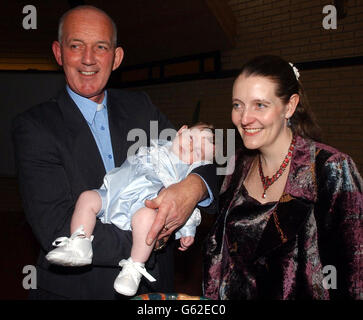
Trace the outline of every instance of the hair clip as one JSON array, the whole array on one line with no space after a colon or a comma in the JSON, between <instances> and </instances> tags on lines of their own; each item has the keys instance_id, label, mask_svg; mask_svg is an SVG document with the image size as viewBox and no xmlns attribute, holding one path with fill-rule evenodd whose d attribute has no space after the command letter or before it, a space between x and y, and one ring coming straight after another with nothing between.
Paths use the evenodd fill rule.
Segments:
<instances>
[{"instance_id":1,"label":"hair clip","mask_svg":"<svg viewBox=\"0 0 363 320\"><path fill-rule=\"evenodd\" d=\"M299 79L300 75L299 70L290 62L289 61L289 65L292 67L297 80Z\"/></svg>"}]
</instances>

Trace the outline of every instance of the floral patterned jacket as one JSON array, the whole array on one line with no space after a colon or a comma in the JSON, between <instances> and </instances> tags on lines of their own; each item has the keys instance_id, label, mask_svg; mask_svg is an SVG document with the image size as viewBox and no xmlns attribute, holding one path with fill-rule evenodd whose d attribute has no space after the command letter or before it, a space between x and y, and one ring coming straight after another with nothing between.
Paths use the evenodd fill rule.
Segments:
<instances>
[{"instance_id":1,"label":"floral patterned jacket","mask_svg":"<svg viewBox=\"0 0 363 320\"><path fill-rule=\"evenodd\" d=\"M257 222L255 227L248 227L248 238L244 234L247 230L243 225L243 220L248 213L240 209L243 199L241 188L252 159L239 152L231 163L235 165L234 173L225 176L220 195L220 213L205 242L204 255L203 291L205 296L212 299L363 299L362 259L363 243L362 231L363 199L362 192L363 186L362 179L354 163L350 157L329 146L306 139L298 136L285 189L272 214L265 216L266 223ZM248 223L253 224L253 219L248 218Z\"/></svg>"}]
</instances>

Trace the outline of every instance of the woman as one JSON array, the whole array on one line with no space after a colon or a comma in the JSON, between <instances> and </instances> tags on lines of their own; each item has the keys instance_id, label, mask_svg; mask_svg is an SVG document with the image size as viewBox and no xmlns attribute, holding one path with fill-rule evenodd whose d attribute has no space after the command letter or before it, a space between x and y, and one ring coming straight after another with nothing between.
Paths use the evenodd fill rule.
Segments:
<instances>
[{"instance_id":1,"label":"woman","mask_svg":"<svg viewBox=\"0 0 363 320\"><path fill-rule=\"evenodd\" d=\"M310 111L300 83L298 69L277 56L261 56L250 61L244 66L233 87L233 99L232 120L241 135L245 148L252 152L239 151L229 164L235 170L224 178L220 198L220 213L209 235L205 248L204 280L203 287L205 296L212 299L330 299L345 298L362 299L362 281L359 274L362 264L361 253L362 237L362 179L351 158L329 146L319 143L319 130Z\"/></svg>"}]
</instances>

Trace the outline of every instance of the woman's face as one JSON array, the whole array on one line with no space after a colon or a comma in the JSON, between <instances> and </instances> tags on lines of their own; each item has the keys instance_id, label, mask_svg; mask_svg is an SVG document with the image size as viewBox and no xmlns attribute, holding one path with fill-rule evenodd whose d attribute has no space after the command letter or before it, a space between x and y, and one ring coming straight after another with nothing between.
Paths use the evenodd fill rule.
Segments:
<instances>
[{"instance_id":1,"label":"woman's face","mask_svg":"<svg viewBox=\"0 0 363 320\"><path fill-rule=\"evenodd\" d=\"M279 97L275 96L276 88L276 84L268 78L260 76L251 76L247 77L241 74L236 80L233 87L233 92L232 103L233 107L232 112L232 121L237 128L243 140L245 147L249 149L257 149L270 147L275 145L283 135L287 133L286 119L292 115L289 106L284 104Z\"/></svg>"}]
</instances>

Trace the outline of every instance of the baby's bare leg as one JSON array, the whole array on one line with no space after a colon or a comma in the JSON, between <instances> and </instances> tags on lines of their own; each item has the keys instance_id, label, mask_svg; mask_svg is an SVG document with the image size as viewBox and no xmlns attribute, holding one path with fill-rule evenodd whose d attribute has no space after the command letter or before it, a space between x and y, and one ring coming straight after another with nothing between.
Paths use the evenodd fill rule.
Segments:
<instances>
[{"instance_id":1,"label":"baby's bare leg","mask_svg":"<svg viewBox=\"0 0 363 320\"><path fill-rule=\"evenodd\" d=\"M154 209L150 209L145 207L145 208L140 209L133 215L132 220L132 225L133 243L131 251L131 257L134 262L138 262L145 263L148 259L154 247L155 240L150 247L146 243L146 237L154 221L156 213Z\"/></svg>"},{"instance_id":2,"label":"baby's bare leg","mask_svg":"<svg viewBox=\"0 0 363 320\"><path fill-rule=\"evenodd\" d=\"M76 203L75 209L72 217L71 224L71 233L72 235L82 224L85 232L88 239L92 235L96 222L96 217L102 206L102 202L101 198L97 192L92 190L90 190L82 193L79 197Z\"/></svg>"}]
</instances>

